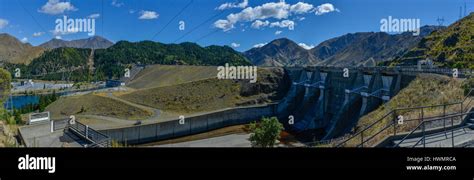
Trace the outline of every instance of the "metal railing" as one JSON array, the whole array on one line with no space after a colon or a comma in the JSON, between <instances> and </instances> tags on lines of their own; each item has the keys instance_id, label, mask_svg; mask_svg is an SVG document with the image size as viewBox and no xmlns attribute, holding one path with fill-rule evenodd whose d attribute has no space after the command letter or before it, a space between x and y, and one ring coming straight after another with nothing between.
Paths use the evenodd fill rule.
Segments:
<instances>
[{"instance_id":1,"label":"metal railing","mask_svg":"<svg viewBox=\"0 0 474 180\"><path fill-rule=\"evenodd\" d=\"M74 124L69 124L69 129L77 135L78 135L91 143L86 146L87 147L110 147L111 143L111 139L106 135L99 132L89 127L88 126L76 121Z\"/></svg>"},{"instance_id":2,"label":"metal railing","mask_svg":"<svg viewBox=\"0 0 474 180\"><path fill-rule=\"evenodd\" d=\"M364 147L364 145L373 139L378 135L384 132L390 128L394 129L393 130L393 136L397 135L398 122L398 118L399 112L408 111L419 110L421 117L419 118L403 120L405 122L410 122L419 121L420 124L425 122L427 120L439 118L444 118L450 115L457 115L465 113L464 110L465 106L468 111L472 100L470 97L474 91L474 89L470 89L469 93L465 96L463 100L458 102L445 104L436 105L404 108L399 108L392 110L360 131L351 136L347 139L336 145L335 147L342 147L346 145L350 141L356 138L360 137L360 143L355 146L358 147ZM425 117L424 114L426 111L426 109L434 108L443 107L443 115L439 116L429 117ZM368 136L364 136L364 134L373 129L377 124L381 124L386 121L386 118L391 118L390 123L386 125L378 131ZM452 114L446 114L446 110L448 106L460 106L460 111L456 113ZM466 101L468 103L465 105ZM421 125L415 126L417 127Z\"/></svg>"},{"instance_id":3,"label":"metal railing","mask_svg":"<svg viewBox=\"0 0 474 180\"><path fill-rule=\"evenodd\" d=\"M405 136L397 143L392 147L400 147L401 144L411 136L415 134L416 131L421 131L422 135L422 137L411 147L415 147L419 145L417 144L423 143L423 146L425 149L426 145L426 125L427 123L441 120L446 121L446 119L450 119L451 137L452 147L455 147L455 142L454 137L455 139L454 132L455 128L454 127L454 118L456 117L463 118L463 116L469 116L473 114L474 112L466 112L468 113L463 113L451 115L447 115L447 116L434 119L425 120L421 122L418 126ZM444 125L443 130L442 132L447 133L447 128L449 128ZM469 126L469 125L459 127L461 128Z\"/></svg>"}]
</instances>

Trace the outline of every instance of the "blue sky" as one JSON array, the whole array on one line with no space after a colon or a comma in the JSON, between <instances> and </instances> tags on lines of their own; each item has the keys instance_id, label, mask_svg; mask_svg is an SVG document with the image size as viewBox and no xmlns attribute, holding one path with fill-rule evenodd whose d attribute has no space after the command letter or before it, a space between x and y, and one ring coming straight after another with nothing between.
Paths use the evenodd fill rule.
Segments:
<instances>
[{"instance_id":1,"label":"blue sky","mask_svg":"<svg viewBox=\"0 0 474 180\"><path fill-rule=\"evenodd\" d=\"M190 0L0 0L0 32L5 32L34 45L38 45L55 37L68 40L88 37L87 33L81 32L66 34L54 33L57 18L61 18L65 15L71 18L87 18L92 15L96 15L96 35L102 36L115 42L121 40L135 41L152 40L167 43L190 41L195 42L203 46L214 45L227 45L232 46L239 51L244 51L258 44L267 43L277 38L285 37L308 46L315 45L325 40L343 35L347 33L380 31L380 20L389 16L396 18L415 18L420 19L422 25L437 25L437 17L444 17L446 26L459 18L460 7L467 1L467 12L471 12L474 7L473 1L457 0L287 0L283 2L263 0L195 0L189 5ZM183 31L179 30L179 21L185 21L185 27Z\"/></svg>"}]
</instances>

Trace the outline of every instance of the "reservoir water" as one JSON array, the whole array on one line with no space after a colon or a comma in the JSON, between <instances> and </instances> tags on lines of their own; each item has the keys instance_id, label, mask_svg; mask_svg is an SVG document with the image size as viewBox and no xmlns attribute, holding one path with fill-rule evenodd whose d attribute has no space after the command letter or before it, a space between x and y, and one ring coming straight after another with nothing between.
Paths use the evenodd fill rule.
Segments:
<instances>
[{"instance_id":1,"label":"reservoir water","mask_svg":"<svg viewBox=\"0 0 474 180\"><path fill-rule=\"evenodd\" d=\"M16 109L22 108L23 107L29 104L33 104L35 105L39 103L39 96L37 95L29 95L27 96L12 96L11 99L5 100L4 107L5 108L10 110L12 107ZM13 103L13 107L12 105Z\"/></svg>"}]
</instances>

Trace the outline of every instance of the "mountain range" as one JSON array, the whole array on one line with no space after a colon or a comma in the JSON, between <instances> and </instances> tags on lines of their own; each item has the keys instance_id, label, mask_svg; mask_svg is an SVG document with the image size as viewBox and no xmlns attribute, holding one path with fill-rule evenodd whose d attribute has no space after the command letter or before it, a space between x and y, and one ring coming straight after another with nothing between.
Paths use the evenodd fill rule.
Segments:
<instances>
[{"instance_id":1,"label":"mountain range","mask_svg":"<svg viewBox=\"0 0 474 180\"><path fill-rule=\"evenodd\" d=\"M5 33L1 33L0 36L0 63L29 64L32 60L40 57L44 52L57 48L66 47L79 48L96 49L100 49L107 48L113 45L113 43L106 39L99 36L96 36L85 39L80 39L76 40L68 41L57 39L53 39L49 41L38 46L33 46L28 43L24 43L15 37Z\"/></svg>"},{"instance_id":2,"label":"mountain range","mask_svg":"<svg viewBox=\"0 0 474 180\"><path fill-rule=\"evenodd\" d=\"M243 53L253 64L261 66L289 66L312 65L341 66L362 66L375 65L380 62L393 60L401 56L409 50L416 46L420 41L424 37L437 30L442 29L442 27L436 26L425 26L421 28L421 32L419 36L414 36L409 32L398 34L389 34L382 32L373 32L351 33L324 41L317 46L311 49L306 49L300 46L296 43L286 38L277 39L261 47L253 48Z\"/></svg>"},{"instance_id":3,"label":"mountain range","mask_svg":"<svg viewBox=\"0 0 474 180\"><path fill-rule=\"evenodd\" d=\"M472 61L474 57L474 14L471 14L447 27L435 26L427 26L421 27L420 35L415 36L410 32L398 34L389 34L382 32L367 32L351 33L324 41L315 47L307 50L291 40L286 38L276 39L261 47L256 47L244 52L240 53L227 46L215 46L201 47L195 43L166 44L150 41L144 41L135 43L124 41L120 41L115 45L107 39L97 36L86 39L67 41L54 39L35 47L27 43L23 43L16 38L7 34L0 34L0 62L26 64L30 63L33 59L37 59L43 54L54 49L67 47L74 48L96 49L96 54L91 54L92 59L97 62L96 66L112 61L118 64L142 63L206 65L220 65L227 62L232 62L236 64L246 64L250 61L253 65L266 66L303 66L312 65L335 66L364 66L387 65L414 65L420 60L429 58L434 60L438 65L463 68L467 67L474 68ZM219 60L219 58L231 60Z\"/></svg>"},{"instance_id":4,"label":"mountain range","mask_svg":"<svg viewBox=\"0 0 474 180\"><path fill-rule=\"evenodd\" d=\"M0 34L0 63L4 62L13 63L20 63L27 64L33 59L40 56L44 51L44 49L45 48L32 46L31 44L22 42L16 38L8 34L4 33Z\"/></svg>"},{"instance_id":5,"label":"mountain range","mask_svg":"<svg viewBox=\"0 0 474 180\"><path fill-rule=\"evenodd\" d=\"M39 46L46 49L53 49L61 47L83 48L94 49L104 49L109 47L113 45L114 43L102 37L98 36L94 36L86 39L81 39L69 41L58 39L55 38L51 40L40 45Z\"/></svg>"}]
</instances>

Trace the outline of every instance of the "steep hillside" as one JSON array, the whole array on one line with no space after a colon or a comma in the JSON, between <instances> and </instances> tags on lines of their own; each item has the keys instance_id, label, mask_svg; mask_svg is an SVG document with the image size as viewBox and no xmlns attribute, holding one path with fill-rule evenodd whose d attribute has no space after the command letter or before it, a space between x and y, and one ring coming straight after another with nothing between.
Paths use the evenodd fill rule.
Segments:
<instances>
[{"instance_id":1,"label":"steep hillside","mask_svg":"<svg viewBox=\"0 0 474 180\"><path fill-rule=\"evenodd\" d=\"M0 35L0 63L3 62L19 64L20 63L24 63L28 64L33 59L39 56L43 53L44 49L40 47L35 47L27 43L22 43L21 41L14 37L10 35L3 33L1 34Z\"/></svg>"},{"instance_id":2,"label":"steep hillside","mask_svg":"<svg viewBox=\"0 0 474 180\"><path fill-rule=\"evenodd\" d=\"M250 65L251 63L243 56L238 52L227 46L214 46L202 47L194 43L168 44L158 43L160 42L145 41L134 43L125 41L121 41L107 49L96 50L94 58L94 64L108 77L120 77L123 73L123 69L125 69L125 65L134 63L141 64L153 64L176 65L223 65L227 63L234 65Z\"/></svg>"},{"instance_id":3,"label":"steep hillside","mask_svg":"<svg viewBox=\"0 0 474 180\"><path fill-rule=\"evenodd\" d=\"M151 65L153 66L148 66L139 73L127 86L132 88L139 89L153 88L167 86L175 85L189 82L194 81L216 77L217 73L217 66L184 66L162 65Z\"/></svg>"},{"instance_id":4,"label":"steep hillside","mask_svg":"<svg viewBox=\"0 0 474 180\"><path fill-rule=\"evenodd\" d=\"M51 80L61 80L80 81L84 81L90 79L89 75L89 71L87 65L87 60L90 54L91 50L89 49L63 48L59 48L47 51L37 58L32 61L29 65L13 64L5 64L5 66L12 74L15 68L21 68L22 77L38 79Z\"/></svg>"},{"instance_id":5,"label":"steep hillside","mask_svg":"<svg viewBox=\"0 0 474 180\"><path fill-rule=\"evenodd\" d=\"M428 58L434 61L437 65L450 67L465 68L474 68L474 13L471 13L470 15L454 23L445 29L436 32L422 39L417 46L413 48L402 57L393 62L392 65L415 65L420 60L424 60Z\"/></svg>"}]
</instances>

